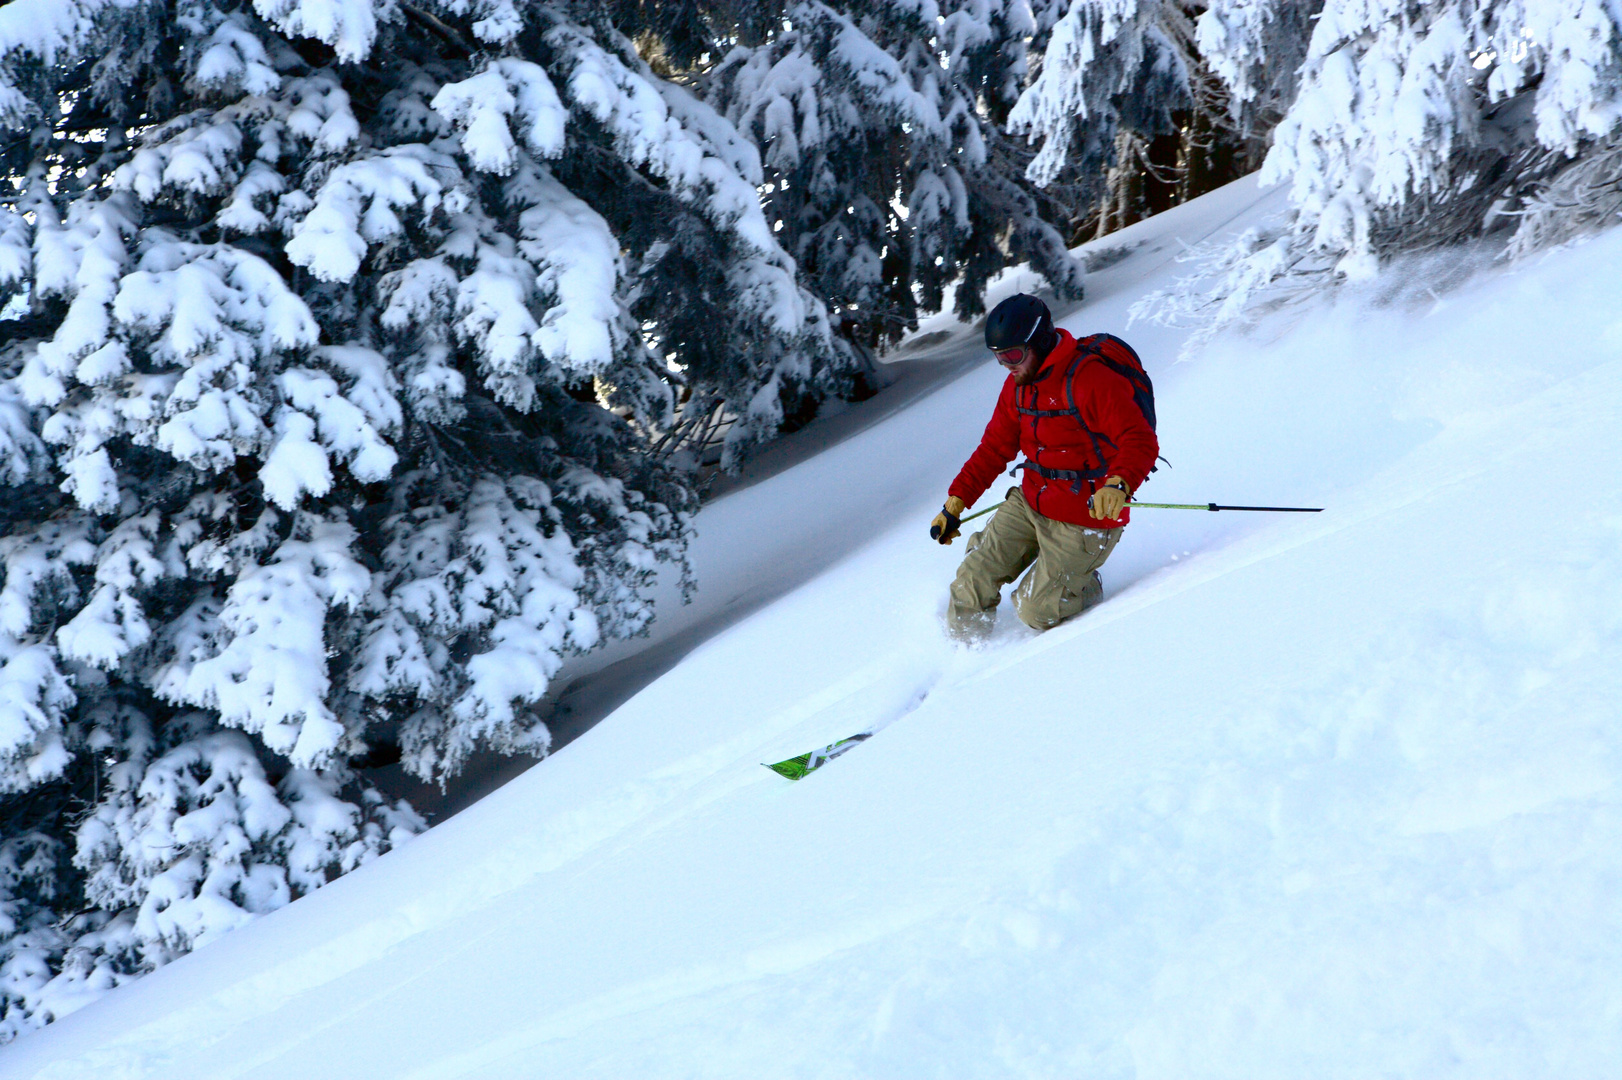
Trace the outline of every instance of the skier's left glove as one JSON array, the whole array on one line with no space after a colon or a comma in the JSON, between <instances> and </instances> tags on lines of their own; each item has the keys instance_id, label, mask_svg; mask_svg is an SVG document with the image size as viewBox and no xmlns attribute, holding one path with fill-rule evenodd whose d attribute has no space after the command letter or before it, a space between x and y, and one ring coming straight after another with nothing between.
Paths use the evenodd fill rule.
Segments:
<instances>
[{"instance_id":1,"label":"skier's left glove","mask_svg":"<svg viewBox=\"0 0 1622 1080\"><path fill-rule=\"evenodd\" d=\"M1110 476L1093 494L1089 503L1089 509L1094 518L1104 520L1117 520L1131 497L1123 478L1118 476Z\"/></svg>"},{"instance_id":2,"label":"skier's left glove","mask_svg":"<svg viewBox=\"0 0 1622 1080\"><path fill-rule=\"evenodd\" d=\"M930 531L931 538L943 545L948 545L958 536L961 517L966 507L962 500L955 496L948 496L940 513L933 519Z\"/></svg>"}]
</instances>

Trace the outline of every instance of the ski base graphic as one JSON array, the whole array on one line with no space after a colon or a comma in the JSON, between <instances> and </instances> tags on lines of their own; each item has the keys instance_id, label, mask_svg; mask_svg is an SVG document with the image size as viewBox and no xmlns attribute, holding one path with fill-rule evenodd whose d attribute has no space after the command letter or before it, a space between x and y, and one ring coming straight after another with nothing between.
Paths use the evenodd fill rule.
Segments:
<instances>
[{"instance_id":1,"label":"ski base graphic","mask_svg":"<svg viewBox=\"0 0 1622 1080\"><path fill-rule=\"evenodd\" d=\"M777 763L764 765L769 769L791 780L797 780L851 749L861 742L871 737L872 732L855 735L810 752Z\"/></svg>"}]
</instances>

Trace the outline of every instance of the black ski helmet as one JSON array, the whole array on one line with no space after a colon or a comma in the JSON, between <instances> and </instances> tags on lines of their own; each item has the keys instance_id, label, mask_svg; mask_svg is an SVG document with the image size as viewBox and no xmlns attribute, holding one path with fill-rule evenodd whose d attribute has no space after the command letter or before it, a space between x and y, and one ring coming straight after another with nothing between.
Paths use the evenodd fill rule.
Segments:
<instances>
[{"instance_id":1,"label":"black ski helmet","mask_svg":"<svg viewBox=\"0 0 1622 1080\"><path fill-rule=\"evenodd\" d=\"M1046 356L1058 342L1050 312L1045 303L1035 296L1027 294L1016 294L1001 301L986 318L985 335L987 347L995 352L1029 345L1039 358Z\"/></svg>"}]
</instances>

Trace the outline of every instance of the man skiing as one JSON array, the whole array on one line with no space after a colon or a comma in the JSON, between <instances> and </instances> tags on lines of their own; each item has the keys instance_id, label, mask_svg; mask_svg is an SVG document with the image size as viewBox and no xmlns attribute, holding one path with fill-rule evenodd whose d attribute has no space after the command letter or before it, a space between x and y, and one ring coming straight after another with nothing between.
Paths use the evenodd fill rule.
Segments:
<instances>
[{"instance_id":1,"label":"man skiing","mask_svg":"<svg viewBox=\"0 0 1622 1080\"><path fill-rule=\"evenodd\" d=\"M968 539L966 554L951 587L947 619L951 635L967 641L983 638L993 626L1001 588L1031 568L1012 596L1018 618L1036 630L1046 630L1086 610L1102 597L1097 571L1111 553L1129 519L1126 503L1154 466L1159 450L1153 423L1152 389L1129 347L1106 334L1080 342L1067 331L1054 328L1048 308L1039 298L1019 293L998 304L986 319L985 340L1008 374L981 442L952 483L941 513L934 518L930 536L947 545L957 536L961 517L1020 451L1024 475L983 530Z\"/></svg>"}]
</instances>

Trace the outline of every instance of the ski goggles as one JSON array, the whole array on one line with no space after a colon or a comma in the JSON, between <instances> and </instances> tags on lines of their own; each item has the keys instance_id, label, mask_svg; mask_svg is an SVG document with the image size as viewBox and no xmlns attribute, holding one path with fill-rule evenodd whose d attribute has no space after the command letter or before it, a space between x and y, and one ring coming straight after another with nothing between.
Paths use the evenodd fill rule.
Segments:
<instances>
[{"instance_id":1,"label":"ski goggles","mask_svg":"<svg viewBox=\"0 0 1622 1080\"><path fill-rule=\"evenodd\" d=\"M1027 351L1025 345L1012 348L994 351L994 355L1001 364L1012 367L1020 364L1026 359Z\"/></svg>"}]
</instances>

